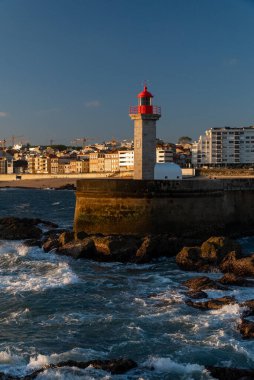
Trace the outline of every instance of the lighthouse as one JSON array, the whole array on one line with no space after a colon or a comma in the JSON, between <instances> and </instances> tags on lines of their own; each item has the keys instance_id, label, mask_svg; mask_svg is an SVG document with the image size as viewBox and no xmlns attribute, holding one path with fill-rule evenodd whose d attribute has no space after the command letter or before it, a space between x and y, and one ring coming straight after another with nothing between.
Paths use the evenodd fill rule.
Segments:
<instances>
[{"instance_id":1,"label":"lighthouse","mask_svg":"<svg viewBox=\"0 0 254 380\"><path fill-rule=\"evenodd\" d=\"M144 90L138 94L138 105L130 107L129 117L134 121L134 179L140 180L145 179L154 179L154 168L156 160L156 122L161 116L161 111L160 107L152 105L152 101L153 95L147 90L147 86L144 86Z\"/></svg>"}]
</instances>

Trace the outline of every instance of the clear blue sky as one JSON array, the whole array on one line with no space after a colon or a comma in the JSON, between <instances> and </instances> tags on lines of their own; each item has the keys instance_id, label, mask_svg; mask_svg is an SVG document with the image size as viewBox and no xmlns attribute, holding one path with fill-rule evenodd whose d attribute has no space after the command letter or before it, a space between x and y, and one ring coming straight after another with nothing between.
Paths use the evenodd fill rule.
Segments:
<instances>
[{"instance_id":1,"label":"clear blue sky","mask_svg":"<svg viewBox=\"0 0 254 380\"><path fill-rule=\"evenodd\" d=\"M99 140L114 138L132 138L133 127L128 115L128 106L137 104L136 94L141 91L143 81L148 80L150 91L155 95L154 104L162 106L162 118L158 121L157 136L175 142L179 136L188 135L195 139L207 128L226 126L246 126L254 124L254 33L253 29L254 11L254 0L0 0L0 139L15 135L22 135L33 144L48 144L51 139L59 143L67 143L75 137L93 137Z\"/></svg>"}]
</instances>

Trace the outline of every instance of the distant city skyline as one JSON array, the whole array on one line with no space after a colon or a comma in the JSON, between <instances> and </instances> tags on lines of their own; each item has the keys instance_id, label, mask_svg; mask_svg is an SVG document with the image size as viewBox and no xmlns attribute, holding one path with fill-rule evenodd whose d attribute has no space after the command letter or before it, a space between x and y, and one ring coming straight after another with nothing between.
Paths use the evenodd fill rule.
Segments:
<instances>
[{"instance_id":1,"label":"distant city skyline","mask_svg":"<svg viewBox=\"0 0 254 380\"><path fill-rule=\"evenodd\" d=\"M138 104L136 95L141 91L145 80L154 96L154 104L162 106L162 117L157 126L157 137L174 142L181 136L190 136L195 140L209 128L229 126L234 127L254 125L254 99L252 82L254 75L253 26L254 0L157 0L106 0L0 0L0 140L20 136L34 144L49 144L51 140L60 144L69 144L75 138L91 137L99 141L112 139L133 138L133 126L128 114L129 106Z\"/></svg>"}]
</instances>

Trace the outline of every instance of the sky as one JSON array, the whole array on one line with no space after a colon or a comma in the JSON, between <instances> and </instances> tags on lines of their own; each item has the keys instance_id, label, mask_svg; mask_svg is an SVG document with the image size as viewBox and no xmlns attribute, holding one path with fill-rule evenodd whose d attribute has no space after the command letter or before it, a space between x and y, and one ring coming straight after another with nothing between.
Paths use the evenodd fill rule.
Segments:
<instances>
[{"instance_id":1,"label":"sky","mask_svg":"<svg viewBox=\"0 0 254 380\"><path fill-rule=\"evenodd\" d=\"M254 37L253 32L254 0L0 0L0 140L16 136L15 141L28 141L32 144L49 144L51 139L56 144L68 144L75 139L84 138L93 142L113 139L131 139L133 135L133 123L128 116L129 106L137 104L137 94L141 91L145 80L154 97L154 104L162 106L162 116L157 125L157 137L173 142L182 136L189 136L195 141L207 128L229 126L236 127L254 125Z\"/></svg>"}]
</instances>

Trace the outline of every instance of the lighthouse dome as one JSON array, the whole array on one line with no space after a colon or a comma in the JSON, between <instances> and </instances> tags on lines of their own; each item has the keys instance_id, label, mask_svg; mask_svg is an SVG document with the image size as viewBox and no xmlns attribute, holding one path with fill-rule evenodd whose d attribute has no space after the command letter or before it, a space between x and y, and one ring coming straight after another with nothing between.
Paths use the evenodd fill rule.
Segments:
<instances>
[{"instance_id":1,"label":"lighthouse dome","mask_svg":"<svg viewBox=\"0 0 254 380\"><path fill-rule=\"evenodd\" d=\"M140 98L151 98L154 96L148 91L147 90L147 86L144 86L144 90L143 91L139 93L137 97Z\"/></svg>"}]
</instances>

